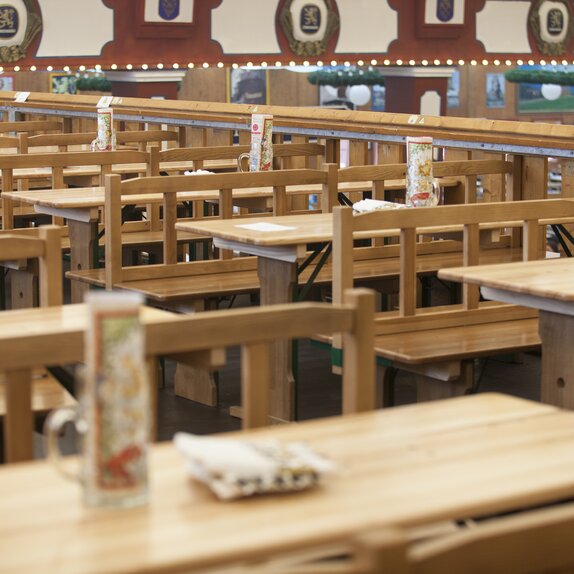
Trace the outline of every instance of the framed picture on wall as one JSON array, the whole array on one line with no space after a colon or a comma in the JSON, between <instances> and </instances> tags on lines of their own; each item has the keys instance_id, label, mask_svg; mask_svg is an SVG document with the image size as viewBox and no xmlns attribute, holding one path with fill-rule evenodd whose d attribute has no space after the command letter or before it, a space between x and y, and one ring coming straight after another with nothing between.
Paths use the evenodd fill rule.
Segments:
<instances>
[{"instance_id":1,"label":"framed picture on wall","mask_svg":"<svg viewBox=\"0 0 574 574\"><path fill-rule=\"evenodd\" d=\"M76 76L67 74L50 74L49 80L50 84L50 93L65 94L77 94L77 80Z\"/></svg>"},{"instance_id":2,"label":"framed picture on wall","mask_svg":"<svg viewBox=\"0 0 574 574\"><path fill-rule=\"evenodd\" d=\"M505 81L504 74L498 73L486 73L486 108L505 108Z\"/></svg>"},{"instance_id":3,"label":"framed picture on wall","mask_svg":"<svg viewBox=\"0 0 574 574\"><path fill-rule=\"evenodd\" d=\"M458 70L454 70L452 74L448 80L447 93L447 108L458 108L460 105L460 73Z\"/></svg>"},{"instance_id":4,"label":"framed picture on wall","mask_svg":"<svg viewBox=\"0 0 574 574\"><path fill-rule=\"evenodd\" d=\"M14 76L2 74L1 76L0 74L0 90L3 91L13 91L14 89Z\"/></svg>"},{"instance_id":5,"label":"framed picture on wall","mask_svg":"<svg viewBox=\"0 0 574 574\"><path fill-rule=\"evenodd\" d=\"M569 112L574 111L574 86L562 86L554 84L526 83L519 83L517 86L517 111L520 113L546 113ZM523 66L518 69L535 72L539 70L554 70L541 66ZM561 67L561 71L570 73L574 72L574 66L569 65Z\"/></svg>"},{"instance_id":6,"label":"framed picture on wall","mask_svg":"<svg viewBox=\"0 0 574 574\"><path fill-rule=\"evenodd\" d=\"M373 85L371 90L372 92L372 111L385 111L385 86L377 85Z\"/></svg>"},{"instance_id":7,"label":"framed picture on wall","mask_svg":"<svg viewBox=\"0 0 574 574\"><path fill-rule=\"evenodd\" d=\"M266 69L239 68L237 69L230 69L228 73L227 101L231 103L252 104L267 104L268 100L268 80Z\"/></svg>"}]
</instances>

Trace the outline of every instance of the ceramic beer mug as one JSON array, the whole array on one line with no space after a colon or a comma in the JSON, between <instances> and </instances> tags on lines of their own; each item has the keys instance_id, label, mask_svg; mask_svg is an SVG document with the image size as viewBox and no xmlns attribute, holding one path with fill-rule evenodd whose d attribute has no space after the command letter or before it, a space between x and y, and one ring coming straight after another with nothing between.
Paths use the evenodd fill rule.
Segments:
<instances>
[{"instance_id":1,"label":"ceramic beer mug","mask_svg":"<svg viewBox=\"0 0 574 574\"><path fill-rule=\"evenodd\" d=\"M116 147L116 138L113 123L113 108L102 108L97 110L97 138L91 142L91 151L115 151Z\"/></svg>"},{"instance_id":2,"label":"ceramic beer mug","mask_svg":"<svg viewBox=\"0 0 574 574\"><path fill-rule=\"evenodd\" d=\"M87 298L90 314L85 344L86 364L79 406L55 410L48 417L45 427L47 456L66 477L79 481L83 486L85 504L97 507L127 507L144 504L148 499L147 452L150 408L148 380L144 353L145 343L143 330L139 318L142 297L134 293L93 292ZM64 426L69 423L74 424L83 441L79 474L65 468L58 443L58 438Z\"/></svg>"},{"instance_id":3,"label":"ceramic beer mug","mask_svg":"<svg viewBox=\"0 0 574 574\"><path fill-rule=\"evenodd\" d=\"M437 205L439 201L440 189L437 182L433 179L432 168L432 158L433 147L432 138L428 137L406 137L407 157L407 185L405 202L408 207L429 207Z\"/></svg>"}]
</instances>

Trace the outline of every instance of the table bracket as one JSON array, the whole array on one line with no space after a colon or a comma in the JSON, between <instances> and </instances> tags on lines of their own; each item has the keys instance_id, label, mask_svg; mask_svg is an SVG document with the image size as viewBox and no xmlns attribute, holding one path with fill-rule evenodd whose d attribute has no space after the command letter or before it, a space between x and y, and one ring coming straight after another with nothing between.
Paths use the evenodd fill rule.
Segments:
<instances>
[{"instance_id":1,"label":"table bracket","mask_svg":"<svg viewBox=\"0 0 574 574\"><path fill-rule=\"evenodd\" d=\"M127 204L122 207L121 212L121 219L122 225L136 210L136 206L132 204ZM101 239L105 234L105 227L102 227L98 234L98 239Z\"/></svg>"},{"instance_id":2,"label":"table bracket","mask_svg":"<svg viewBox=\"0 0 574 574\"><path fill-rule=\"evenodd\" d=\"M551 228L563 249L567 257L572 257L572 253L564 240L564 235L570 244L574 245L574 238L566 228L563 224L551 224Z\"/></svg>"},{"instance_id":3,"label":"table bracket","mask_svg":"<svg viewBox=\"0 0 574 574\"><path fill-rule=\"evenodd\" d=\"M294 299L296 302L303 301L307 296L317 276L323 267L330 255L332 250L332 243L328 242L321 245L321 247L313 252L303 263L297 270L297 278L301 274L304 269L312 262L323 249L325 250L315 268L300 291L298 288L294 295Z\"/></svg>"}]
</instances>

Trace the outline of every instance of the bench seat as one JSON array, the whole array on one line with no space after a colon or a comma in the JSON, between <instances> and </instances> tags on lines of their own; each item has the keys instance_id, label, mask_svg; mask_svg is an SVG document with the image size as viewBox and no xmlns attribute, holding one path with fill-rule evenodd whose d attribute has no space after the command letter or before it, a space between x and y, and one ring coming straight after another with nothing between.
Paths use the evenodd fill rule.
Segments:
<instances>
[{"instance_id":1,"label":"bench seat","mask_svg":"<svg viewBox=\"0 0 574 574\"><path fill-rule=\"evenodd\" d=\"M405 365L420 365L435 362L471 359L490 355L529 351L539 349L541 344L538 332L538 318L520 319L483 324L458 326L436 330L426 330L375 336L375 349L377 356Z\"/></svg>"},{"instance_id":2,"label":"bench seat","mask_svg":"<svg viewBox=\"0 0 574 574\"><path fill-rule=\"evenodd\" d=\"M131 281L126 281L116 284L116 288L141 292L149 299L164 303L191 298L204 298L252 292L259 290L258 272L254 269L246 271L237 271L178 277L161 277ZM395 257L359 260L354 261L354 277L359 282L390 279L398 276L400 270L399 259ZM460 265L462 261L462 252L449 252L422 255L417 258L417 274L435 274L438 269ZM521 249L483 249L480 259L481 263L519 261L521 257ZM101 269L68 271L65 277L99 287L105 287L105 270ZM318 285L331 284L333 277L333 269L331 263L326 263L313 282ZM311 264L301 275L299 279L300 284L305 283L315 267Z\"/></svg>"}]
</instances>

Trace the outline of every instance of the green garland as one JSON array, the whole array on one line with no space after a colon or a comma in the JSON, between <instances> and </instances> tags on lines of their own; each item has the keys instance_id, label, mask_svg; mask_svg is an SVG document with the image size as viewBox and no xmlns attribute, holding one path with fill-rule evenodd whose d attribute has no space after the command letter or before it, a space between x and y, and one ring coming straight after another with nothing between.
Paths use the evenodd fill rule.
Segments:
<instances>
[{"instance_id":1,"label":"green garland","mask_svg":"<svg viewBox=\"0 0 574 574\"><path fill-rule=\"evenodd\" d=\"M90 91L111 92L112 86L109 80L102 76L95 76L93 77L82 77L78 78L77 83L77 89L83 91Z\"/></svg>"},{"instance_id":2,"label":"green garland","mask_svg":"<svg viewBox=\"0 0 574 574\"><path fill-rule=\"evenodd\" d=\"M505 73L505 79L510 82L517 83L540 84L552 84L570 86L574 85L574 73L570 72L539 70L530 70L514 69Z\"/></svg>"},{"instance_id":3,"label":"green garland","mask_svg":"<svg viewBox=\"0 0 574 574\"><path fill-rule=\"evenodd\" d=\"M336 87L341 86L364 85L384 85L384 79L378 70L371 68L366 70L359 69L325 70L319 70L308 74L307 78L310 83L316 85L328 85Z\"/></svg>"}]
</instances>

